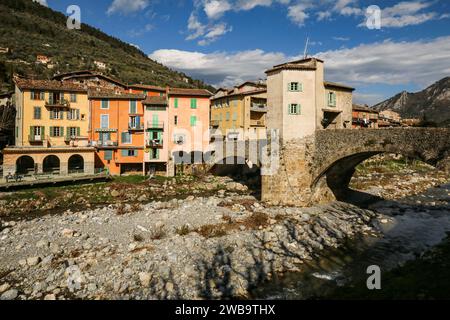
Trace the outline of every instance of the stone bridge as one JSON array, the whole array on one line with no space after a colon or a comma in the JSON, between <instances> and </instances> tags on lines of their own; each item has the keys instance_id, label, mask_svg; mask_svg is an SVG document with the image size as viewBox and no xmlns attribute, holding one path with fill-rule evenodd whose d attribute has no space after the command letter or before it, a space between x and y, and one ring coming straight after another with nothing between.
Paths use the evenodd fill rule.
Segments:
<instances>
[{"instance_id":1,"label":"stone bridge","mask_svg":"<svg viewBox=\"0 0 450 320\"><path fill-rule=\"evenodd\" d=\"M444 128L391 128L389 129L371 129L353 130L345 129L316 131L314 135L302 139L277 142L277 135L272 131L268 141L264 140L241 142L225 142L223 146L216 148L209 160L213 164L227 159L224 164L233 164L232 159L262 166L262 200L274 204L305 206L317 203L335 200L344 200L350 191L349 184L356 166L365 160L375 155L383 153L395 153L420 160L444 170L450 171L450 129Z\"/></svg>"}]
</instances>

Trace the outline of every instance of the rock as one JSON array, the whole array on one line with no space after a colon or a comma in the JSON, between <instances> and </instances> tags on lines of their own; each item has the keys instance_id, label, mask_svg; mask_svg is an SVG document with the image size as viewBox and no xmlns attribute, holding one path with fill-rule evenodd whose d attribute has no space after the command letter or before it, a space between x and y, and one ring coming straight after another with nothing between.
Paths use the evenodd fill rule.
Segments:
<instances>
[{"instance_id":1,"label":"rock","mask_svg":"<svg viewBox=\"0 0 450 320\"><path fill-rule=\"evenodd\" d=\"M171 293L173 292L174 288L174 284L170 282L167 282L165 286L166 291L170 294Z\"/></svg>"},{"instance_id":2,"label":"rock","mask_svg":"<svg viewBox=\"0 0 450 320\"><path fill-rule=\"evenodd\" d=\"M27 259L26 262L28 266L34 266L38 265L41 261L41 258L39 257L31 257Z\"/></svg>"},{"instance_id":3,"label":"rock","mask_svg":"<svg viewBox=\"0 0 450 320\"><path fill-rule=\"evenodd\" d=\"M0 296L0 300L12 300L16 299L18 295L18 291L15 289L11 289L5 292Z\"/></svg>"},{"instance_id":4,"label":"rock","mask_svg":"<svg viewBox=\"0 0 450 320\"><path fill-rule=\"evenodd\" d=\"M0 294L4 293L6 291L10 288L10 285L7 283L3 283L5 284L0 285Z\"/></svg>"},{"instance_id":5,"label":"rock","mask_svg":"<svg viewBox=\"0 0 450 320\"><path fill-rule=\"evenodd\" d=\"M150 282L152 278L151 274L150 274L146 272L143 272L139 273L139 279L141 283L142 286L147 287L150 285Z\"/></svg>"},{"instance_id":6,"label":"rock","mask_svg":"<svg viewBox=\"0 0 450 320\"><path fill-rule=\"evenodd\" d=\"M195 198L195 197L191 195L192 196L188 196L186 199L186 201L190 202L194 200Z\"/></svg>"},{"instance_id":7,"label":"rock","mask_svg":"<svg viewBox=\"0 0 450 320\"><path fill-rule=\"evenodd\" d=\"M75 231L70 229L64 228L66 229L61 230L63 231L61 232L64 237L71 238L75 235Z\"/></svg>"},{"instance_id":8,"label":"rock","mask_svg":"<svg viewBox=\"0 0 450 320\"><path fill-rule=\"evenodd\" d=\"M55 294L47 294L44 298L44 300L56 300L56 298Z\"/></svg>"},{"instance_id":9,"label":"rock","mask_svg":"<svg viewBox=\"0 0 450 320\"><path fill-rule=\"evenodd\" d=\"M41 240L37 242L36 245L37 248L47 248L51 245L50 244L47 240Z\"/></svg>"},{"instance_id":10,"label":"rock","mask_svg":"<svg viewBox=\"0 0 450 320\"><path fill-rule=\"evenodd\" d=\"M381 218L380 223L385 224L386 224L390 221L387 219L382 219Z\"/></svg>"},{"instance_id":11,"label":"rock","mask_svg":"<svg viewBox=\"0 0 450 320\"><path fill-rule=\"evenodd\" d=\"M93 292L97 290L97 285L94 283L90 283L87 285L87 289L89 292Z\"/></svg>"},{"instance_id":12,"label":"rock","mask_svg":"<svg viewBox=\"0 0 450 320\"><path fill-rule=\"evenodd\" d=\"M147 201L147 197L144 193L144 195L142 195L137 199L139 202L143 202Z\"/></svg>"},{"instance_id":13,"label":"rock","mask_svg":"<svg viewBox=\"0 0 450 320\"><path fill-rule=\"evenodd\" d=\"M111 196L115 198L120 196L120 192L116 190L113 190L110 192Z\"/></svg>"},{"instance_id":14,"label":"rock","mask_svg":"<svg viewBox=\"0 0 450 320\"><path fill-rule=\"evenodd\" d=\"M23 267L24 266L28 265L27 264L27 261L24 259L22 259L18 261L18 264Z\"/></svg>"}]
</instances>

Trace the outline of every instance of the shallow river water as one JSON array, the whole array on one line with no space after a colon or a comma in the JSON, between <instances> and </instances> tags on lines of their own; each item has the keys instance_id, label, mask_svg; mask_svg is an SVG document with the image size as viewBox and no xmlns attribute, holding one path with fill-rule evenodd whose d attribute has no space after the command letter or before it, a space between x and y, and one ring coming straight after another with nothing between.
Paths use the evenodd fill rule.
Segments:
<instances>
[{"instance_id":1,"label":"shallow river water","mask_svg":"<svg viewBox=\"0 0 450 320\"><path fill-rule=\"evenodd\" d=\"M422 194L405 198L397 201L381 201L371 205L370 209L389 215L391 219L387 223L379 224L382 232L382 237L363 237L350 241L337 250L325 250L320 258L306 266L302 273L289 273L259 288L254 294L254 298L275 299L303 299L326 298L334 292L336 288L362 283L366 283L368 277L367 270L368 266L375 265L381 267L381 280L384 272L403 265L407 261L413 260L443 241L450 233L450 183L436 188L431 189Z\"/></svg>"}]
</instances>

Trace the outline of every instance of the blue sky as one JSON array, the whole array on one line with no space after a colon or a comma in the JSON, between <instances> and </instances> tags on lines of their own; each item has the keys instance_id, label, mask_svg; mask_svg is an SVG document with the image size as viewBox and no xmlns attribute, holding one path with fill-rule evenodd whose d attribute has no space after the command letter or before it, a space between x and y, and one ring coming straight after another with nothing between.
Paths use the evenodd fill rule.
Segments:
<instances>
[{"instance_id":1,"label":"blue sky","mask_svg":"<svg viewBox=\"0 0 450 320\"><path fill-rule=\"evenodd\" d=\"M361 0L142 0L39 0L52 8L65 13L68 6L74 3L80 7L82 22L92 25L107 33L137 46L152 58L170 67L183 71L192 76L206 81L216 86L232 86L241 81L264 77L264 71L273 65L303 56L306 37L310 38L309 54L325 59L327 80L347 83L356 87L355 102L373 104L403 90L417 91L445 76L450 76L450 1L444 0L387 1ZM367 7L377 5L381 10L381 29L369 29L366 24Z\"/></svg>"}]
</instances>

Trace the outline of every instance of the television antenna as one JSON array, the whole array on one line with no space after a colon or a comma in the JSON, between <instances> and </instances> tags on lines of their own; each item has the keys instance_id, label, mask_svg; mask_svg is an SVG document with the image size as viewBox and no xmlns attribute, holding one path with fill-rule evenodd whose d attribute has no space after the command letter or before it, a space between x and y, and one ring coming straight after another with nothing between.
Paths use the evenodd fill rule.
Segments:
<instances>
[{"instance_id":1,"label":"television antenna","mask_svg":"<svg viewBox=\"0 0 450 320\"><path fill-rule=\"evenodd\" d=\"M304 51L304 59L308 58L307 57L307 53L309 42L309 37L307 37L307 38Z\"/></svg>"}]
</instances>

